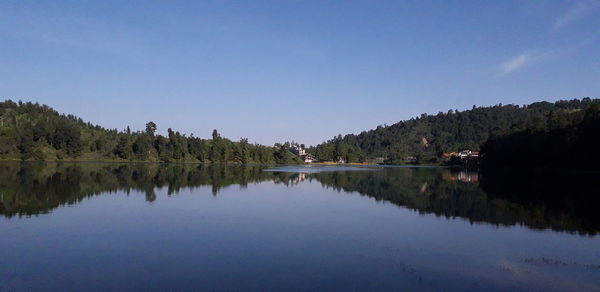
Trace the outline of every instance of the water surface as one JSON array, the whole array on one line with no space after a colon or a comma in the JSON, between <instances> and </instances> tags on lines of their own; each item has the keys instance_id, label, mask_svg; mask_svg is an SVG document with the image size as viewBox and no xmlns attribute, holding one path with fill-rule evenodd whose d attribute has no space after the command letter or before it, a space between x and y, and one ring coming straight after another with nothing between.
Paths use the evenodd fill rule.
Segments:
<instances>
[{"instance_id":1,"label":"water surface","mask_svg":"<svg viewBox=\"0 0 600 292\"><path fill-rule=\"evenodd\" d=\"M560 186L507 176L484 178L475 173L436 168L398 168L368 167L352 168L232 166L133 164L39 164L1 163L0 171L0 290L311 290L496 290L500 291L529 290L579 291L600 289L600 221L595 210L597 183L583 175L567 175L560 180Z\"/></svg>"}]
</instances>

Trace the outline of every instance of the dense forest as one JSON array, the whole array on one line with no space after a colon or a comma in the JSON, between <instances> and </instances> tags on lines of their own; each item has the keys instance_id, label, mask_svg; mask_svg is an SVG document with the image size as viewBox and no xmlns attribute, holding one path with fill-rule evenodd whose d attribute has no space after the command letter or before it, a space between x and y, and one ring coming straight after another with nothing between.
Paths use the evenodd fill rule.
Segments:
<instances>
[{"instance_id":1,"label":"dense forest","mask_svg":"<svg viewBox=\"0 0 600 292\"><path fill-rule=\"evenodd\" d=\"M390 164L418 163L431 163L437 164L447 162L443 154L466 149L487 152L489 165L502 161L514 163L525 163L522 158L515 162L516 157L527 157L532 160L526 163L545 165L561 159L568 161L583 161L580 153L592 153L598 134L597 107L600 103L600 99L583 98L553 102L538 102L523 106L515 105L497 105L489 107L477 107L464 111L452 110L434 115L423 114L419 117L355 134L341 135L307 150L320 161L335 161L341 159L347 162L384 162ZM88 123L75 116L61 114L47 106L29 102L14 102L10 100L0 103L0 159L17 160L35 160L124 161L238 163L276 163L283 164L302 163L298 156L292 153L292 149L296 144L287 142L268 146L248 143L248 139L233 141L223 137L214 129L211 139L203 139L168 129L166 137L157 133L157 124L149 121L143 131L108 129ZM598 155L592 157L598 165Z\"/></svg>"},{"instance_id":2,"label":"dense forest","mask_svg":"<svg viewBox=\"0 0 600 292\"><path fill-rule=\"evenodd\" d=\"M235 142L223 137L215 129L212 134L212 139L202 139L191 135L187 136L169 128L167 136L156 134L157 126L154 122L148 122L144 131L131 131L129 127L121 131L114 129L106 129L100 126L85 122L80 118L70 115L61 114L47 106L29 102L14 102L10 100L0 103L0 159L43 160L126 161L199 162L221 163L225 162L246 163L277 163L286 164L299 162L297 156L290 152L291 146L289 142L277 144L272 147L249 143L247 138Z\"/></svg>"},{"instance_id":3,"label":"dense forest","mask_svg":"<svg viewBox=\"0 0 600 292\"><path fill-rule=\"evenodd\" d=\"M506 168L510 169L525 168L560 168L586 170L600 170L600 152L598 151L600 143L600 104L593 104L585 110L576 111L569 115L560 116L552 113L547 119L539 120L528 128L522 129L503 135L492 135L482 146L482 155L481 167L485 172L500 171Z\"/></svg>"},{"instance_id":4,"label":"dense forest","mask_svg":"<svg viewBox=\"0 0 600 292\"><path fill-rule=\"evenodd\" d=\"M433 115L424 114L419 117L404 121L388 126L380 126L373 130L365 131L359 134L339 135L330 140L308 150L320 160L333 160L340 156L350 162L377 158L391 164L416 163L440 163L442 159L442 154L467 149L475 151L480 150L480 146L492 136L497 137L529 129L539 129L545 125L549 125L553 128L560 128L572 124L574 120L579 119L577 112L583 111L594 104L600 104L600 99L591 99L586 97L581 100L562 100L554 103L546 102L538 102L523 106L515 105L497 105L489 107L474 107L467 111L450 110L446 113L440 113Z\"/></svg>"}]
</instances>

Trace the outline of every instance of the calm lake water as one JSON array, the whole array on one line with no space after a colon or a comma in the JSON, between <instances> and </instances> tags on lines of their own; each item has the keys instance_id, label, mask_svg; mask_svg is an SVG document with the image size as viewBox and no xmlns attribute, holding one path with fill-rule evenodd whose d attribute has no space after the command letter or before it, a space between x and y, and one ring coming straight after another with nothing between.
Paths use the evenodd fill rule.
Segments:
<instances>
[{"instance_id":1,"label":"calm lake water","mask_svg":"<svg viewBox=\"0 0 600 292\"><path fill-rule=\"evenodd\" d=\"M0 290L102 291L107 290L232 290L293 291L336 290L340 291L457 290L513 291L518 290L600 291L600 224L598 208L598 174L481 176L475 173L437 168L377 167L287 167L132 164L26 164L5 162L0 165Z\"/></svg>"}]
</instances>

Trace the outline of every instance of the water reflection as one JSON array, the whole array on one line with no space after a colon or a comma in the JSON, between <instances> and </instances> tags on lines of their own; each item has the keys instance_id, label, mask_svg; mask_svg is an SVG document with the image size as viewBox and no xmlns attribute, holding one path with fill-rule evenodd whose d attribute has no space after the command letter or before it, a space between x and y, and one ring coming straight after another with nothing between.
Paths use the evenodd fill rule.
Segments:
<instances>
[{"instance_id":1,"label":"water reflection","mask_svg":"<svg viewBox=\"0 0 600 292\"><path fill-rule=\"evenodd\" d=\"M600 217L594 209L600 199L593 195L599 186L594 174L499 174L487 175L481 179L479 173L436 168L380 168L376 171L316 171L312 167L309 172L302 169L278 171L261 166L205 165L113 164L71 163L0 163L0 214L7 217L47 213L62 205L75 204L89 197L106 193L136 190L145 194L145 199L151 202L156 199L155 188L167 188L169 195L177 194L181 189L208 186L212 187L212 193L216 196L221 188L231 185L245 187L249 184L268 181L292 187L307 181L316 181L326 188L356 193L417 211L424 214L429 213L450 218L464 218L474 222L485 222L498 225L523 225L531 228L573 232L584 234L596 234L600 229Z\"/></svg>"}]
</instances>

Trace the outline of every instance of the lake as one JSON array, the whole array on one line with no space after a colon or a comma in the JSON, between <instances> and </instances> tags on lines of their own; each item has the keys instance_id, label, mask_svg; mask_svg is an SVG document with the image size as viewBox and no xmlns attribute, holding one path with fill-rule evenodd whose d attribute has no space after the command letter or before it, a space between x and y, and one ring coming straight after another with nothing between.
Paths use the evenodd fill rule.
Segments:
<instances>
[{"instance_id":1,"label":"lake","mask_svg":"<svg viewBox=\"0 0 600 292\"><path fill-rule=\"evenodd\" d=\"M354 290L376 291L420 290L424 291L457 290L513 291L518 290L600 291L600 228L597 174L523 175L499 174L482 176L477 173L430 167L365 167L190 165L67 163L22 163L2 162L0 168L0 290L71 290L147 290L274 291Z\"/></svg>"}]
</instances>

